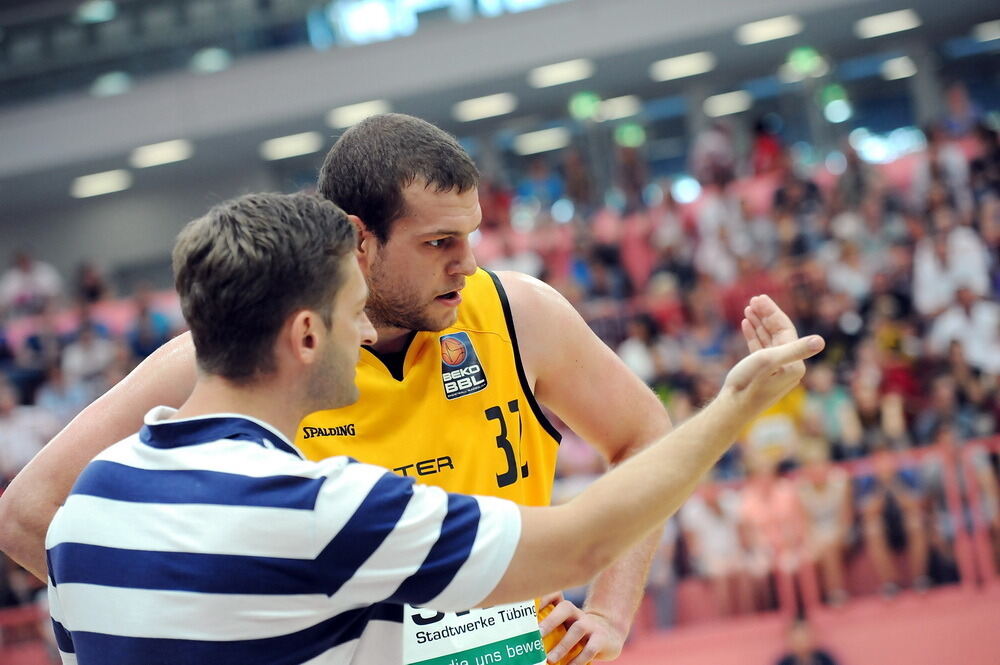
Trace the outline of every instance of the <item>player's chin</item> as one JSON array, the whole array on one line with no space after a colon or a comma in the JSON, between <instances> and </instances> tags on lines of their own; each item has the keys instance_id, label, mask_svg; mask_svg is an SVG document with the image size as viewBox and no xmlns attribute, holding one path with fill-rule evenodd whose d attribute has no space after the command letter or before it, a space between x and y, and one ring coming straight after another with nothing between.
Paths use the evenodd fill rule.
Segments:
<instances>
[{"instance_id":1,"label":"player's chin","mask_svg":"<svg viewBox=\"0 0 1000 665\"><path fill-rule=\"evenodd\" d=\"M454 325L458 317L458 313L456 308L436 303L424 312L424 325L423 329L434 332L439 332Z\"/></svg>"}]
</instances>

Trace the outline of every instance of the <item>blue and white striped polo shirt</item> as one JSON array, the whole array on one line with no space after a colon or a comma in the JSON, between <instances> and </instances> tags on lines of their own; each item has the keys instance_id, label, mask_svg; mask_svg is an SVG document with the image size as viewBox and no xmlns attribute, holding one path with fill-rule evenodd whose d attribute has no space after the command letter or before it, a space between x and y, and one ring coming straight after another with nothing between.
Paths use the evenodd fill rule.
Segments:
<instances>
[{"instance_id":1,"label":"blue and white striped polo shirt","mask_svg":"<svg viewBox=\"0 0 1000 665\"><path fill-rule=\"evenodd\" d=\"M174 410L159 406L148 414L142 431L104 451L85 468L47 534L50 609L64 663L132 665L182 664L251 665L370 663L389 664L401 662L401 602L454 612L476 605L492 591L509 564L521 532L517 506L494 498L453 495L342 456L317 463L305 461L285 438L261 421L230 414L173 421Z\"/></svg>"}]
</instances>

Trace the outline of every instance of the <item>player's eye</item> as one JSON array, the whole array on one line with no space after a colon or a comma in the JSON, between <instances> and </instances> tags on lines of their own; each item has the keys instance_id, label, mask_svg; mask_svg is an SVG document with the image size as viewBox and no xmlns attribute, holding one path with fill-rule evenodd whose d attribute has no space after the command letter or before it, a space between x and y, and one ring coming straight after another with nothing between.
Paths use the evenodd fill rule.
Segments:
<instances>
[{"instance_id":1,"label":"player's eye","mask_svg":"<svg viewBox=\"0 0 1000 665\"><path fill-rule=\"evenodd\" d=\"M434 248L440 248L444 247L448 239L449 238L441 238L439 239L435 239L427 242L426 244Z\"/></svg>"}]
</instances>

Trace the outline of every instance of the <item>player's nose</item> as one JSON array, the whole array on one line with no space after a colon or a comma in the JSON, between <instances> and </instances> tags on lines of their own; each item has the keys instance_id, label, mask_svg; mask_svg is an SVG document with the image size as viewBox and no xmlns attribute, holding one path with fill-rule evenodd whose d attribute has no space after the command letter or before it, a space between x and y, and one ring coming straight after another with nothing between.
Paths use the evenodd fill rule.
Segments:
<instances>
[{"instance_id":1,"label":"player's nose","mask_svg":"<svg viewBox=\"0 0 1000 665\"><path fill-rule=\"evenodd\" d=\"M464 238L461 250L461 254L455 262L451 265L453 274L462 274L468 276L473 275L476 271L478 264L473 251L472 245L468 238Z\"/></svg>"}]
</instances>

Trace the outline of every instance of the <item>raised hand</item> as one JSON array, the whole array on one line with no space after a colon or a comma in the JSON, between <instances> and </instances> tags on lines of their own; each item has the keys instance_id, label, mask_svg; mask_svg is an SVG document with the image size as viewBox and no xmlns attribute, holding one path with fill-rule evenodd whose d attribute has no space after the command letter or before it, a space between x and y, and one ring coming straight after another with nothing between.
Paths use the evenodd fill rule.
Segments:
<instances>
[{"instance_id":1,"label":"raised hand","mask_svg":"<svg viewBox=\"0 0 1000 665\"><path fill-rule=\"evenodd\" d=\"M745 310L745 318L740 325L751 353L730 370L723 387L743 407L758 413L773 404L799 383L805 372L804 359L811 357L823 349L825 342L820 336L814 335L800 339L790 319L774 302L769 296L754 296Z\"/></svg>"}]
</instances>

